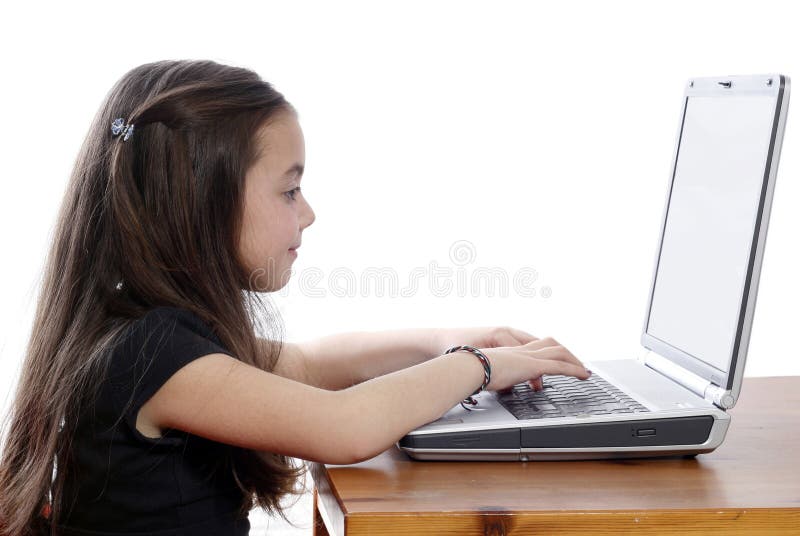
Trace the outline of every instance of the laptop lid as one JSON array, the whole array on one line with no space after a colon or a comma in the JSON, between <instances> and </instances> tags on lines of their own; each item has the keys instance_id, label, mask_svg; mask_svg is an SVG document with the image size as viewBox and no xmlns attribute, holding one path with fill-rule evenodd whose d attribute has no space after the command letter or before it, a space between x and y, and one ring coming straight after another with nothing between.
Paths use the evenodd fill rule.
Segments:
<instances>
[{"instance_id":1,"label":"laptop lid","mask_svg":"<svg viewBox=\"0 0 800 536\"><path fill-rule=\"evenodd\" d=\"M688 81L685 89L668 190L641 342L647 349L725 390L725 407L732 407L739 395L751 329L776 174L788 107L791 80L786 75L768 75L695 78Z\"/></svg>"}]
</instances>

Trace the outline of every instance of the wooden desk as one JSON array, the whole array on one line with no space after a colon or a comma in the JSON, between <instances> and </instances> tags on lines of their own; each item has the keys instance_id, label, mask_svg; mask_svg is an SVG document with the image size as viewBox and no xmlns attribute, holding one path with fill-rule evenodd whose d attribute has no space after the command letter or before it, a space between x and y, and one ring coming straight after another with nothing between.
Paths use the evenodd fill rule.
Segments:
<instances>
[{"instance_id":1,"label":"wooden desk","mask_svg":"<svg viewBox=\"0 0 800 536\"><path fill-rule=\"evenodd\" d=\"M692 458L585 461L482 462L414 461L395 446L371 460L348 466L309 463L314 483L315 535L341 536L410 534L491 535L656 533L661 534L800 534L800 377L744 378L741 398L730 412L732 419L725 441L715 451Z\"/></svg>"}]
</instances>

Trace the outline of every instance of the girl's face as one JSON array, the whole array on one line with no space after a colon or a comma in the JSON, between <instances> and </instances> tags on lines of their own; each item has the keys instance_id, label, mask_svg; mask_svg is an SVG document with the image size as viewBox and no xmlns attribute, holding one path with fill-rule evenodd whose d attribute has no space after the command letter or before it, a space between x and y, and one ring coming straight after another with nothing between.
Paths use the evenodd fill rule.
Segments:
<instances>
[{"instance_id":1,"label":"girl's face","mask_svg":"<svg viewBox=\"0 0 800 536\"><path fill-rule=\"evenodd\" d=\"M243 225L239 246L242 259L249 275L251 287L259 292L279 290L288 282L291 266L299 253L293 249L301 245L303 230L314 222L315 214L300 191L300 185L305 159L304 136L294 113L289 111L283 111L259 131L257 141L261 157L246 173Z\"/></svg>"}]
</instances>

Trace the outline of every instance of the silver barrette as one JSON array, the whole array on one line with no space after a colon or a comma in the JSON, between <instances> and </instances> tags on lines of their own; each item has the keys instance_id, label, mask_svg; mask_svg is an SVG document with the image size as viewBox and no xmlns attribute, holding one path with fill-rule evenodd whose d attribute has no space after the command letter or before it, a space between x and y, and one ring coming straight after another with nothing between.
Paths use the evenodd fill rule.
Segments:
<instances>
[{"instance_id":1,"label":"silver barrette","mask_svg":"<svg viewBox=\"0 0 800 536\"><path fill-rule=\"evenodd\" d=\"M112 134L116 136L123 133L123 141L127 141L132 134L134 129L134 124L124 124L123 118L117 118L112 122L111 127Z\"/></svg>"}]
</instances>

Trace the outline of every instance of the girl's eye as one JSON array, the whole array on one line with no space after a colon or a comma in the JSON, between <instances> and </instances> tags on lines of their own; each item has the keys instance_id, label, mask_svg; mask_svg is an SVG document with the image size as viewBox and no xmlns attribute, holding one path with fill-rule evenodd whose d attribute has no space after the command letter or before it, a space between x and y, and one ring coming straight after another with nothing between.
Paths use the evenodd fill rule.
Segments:
<instances>
[{"instance_id":1,"label":"girl's eye","mask_svg":"<svg viewBox=\"0 0 800 536\"><path fill-rule=\"evenodd\" d=\"M296 193L300 191L301 187L297 187L285 193L289 198L290 200L294 201Z\"/></svg>"}]
</instances>

